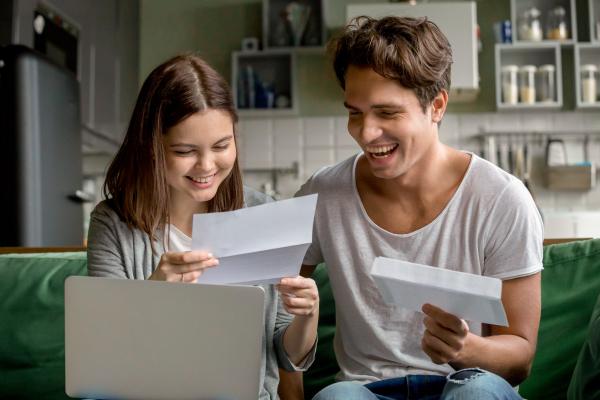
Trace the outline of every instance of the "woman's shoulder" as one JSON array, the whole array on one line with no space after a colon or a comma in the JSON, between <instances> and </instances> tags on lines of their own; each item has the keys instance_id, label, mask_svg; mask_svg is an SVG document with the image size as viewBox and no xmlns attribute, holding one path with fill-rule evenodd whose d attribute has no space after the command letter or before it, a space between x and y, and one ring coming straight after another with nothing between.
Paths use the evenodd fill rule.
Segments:
<instances>
[{"instance_id":1,"label":"woman's shoulder","mask_svg":"<svg viewBox=\"0 0 600 400\"><path fill-rule=\"evenodd\" d=\"M97 204L91 213L92 217L103 219L120 220L118 214L115 210L111 204L111 200L103 200Z\"/></svg>"},{"instance_id":2,"label":"woman's shoulder","mask_svg":"<svg viewBox=\"0 0 600 400\"><path fill-rule=\"evenodd\" d=\"M267 203L274 201L274 199L267 195L248 186L244 186L244 199L245 207L250 207Z\"/></svg>"}]
</instances>

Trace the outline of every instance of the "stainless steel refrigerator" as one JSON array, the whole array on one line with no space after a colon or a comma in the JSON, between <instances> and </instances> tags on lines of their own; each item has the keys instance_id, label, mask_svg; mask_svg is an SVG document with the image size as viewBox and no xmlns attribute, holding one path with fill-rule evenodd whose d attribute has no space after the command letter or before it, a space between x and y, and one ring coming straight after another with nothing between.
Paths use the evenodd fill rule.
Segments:
<instances>
[{"instance_id":1,"label":"stainless steel refrigerator","mask_svg":"<svg viewBox=\"0 0 600 400\"><path fill-rule=\"evenodd\" d=\"M0 246L27 246L38 247L61 246L77 246L83 243L83 215L79 189L82 184L82 169L79 86L76 76L68 70L53 63L40 54L24 46L12 45L0 48L0 171L4 178L0 182Z\"/></svg>"}]
</instances>

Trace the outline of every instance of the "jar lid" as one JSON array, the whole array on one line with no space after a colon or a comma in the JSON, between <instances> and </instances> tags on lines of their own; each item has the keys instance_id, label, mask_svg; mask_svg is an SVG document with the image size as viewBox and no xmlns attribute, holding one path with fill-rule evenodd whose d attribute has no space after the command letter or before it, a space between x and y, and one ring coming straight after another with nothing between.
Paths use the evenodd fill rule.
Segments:
<instances>
[{"instance_id":1,"label":"jar lid","mask_svg":"<svg viewBox=\"0 0 600 400\"><path fill-rule=\"evenodd\" d=\"M524 65L520 67L519 70L523 72L535 72L537 69L538 68L534 65Z\"/></svg>"},{"instance_id":2,"label":"jar lid","mask_svg":"<svg viewBox=\"0 0 600 400\"><path fill-rule=\"evenodd\" d=\"M590 72L596 72L598 71L598 67L596 65L592 64L584 64L586 65L581 65L580 69L581 71Z\"/></svg>"},{"instance_id":3,"label":"jar lid","mask_svg":"<svg viewBox=\"0 0 600 400\"><path fill-rule=\"evenodd\" d=\"M559 16L564 16L566 15L566 11L564 7L560 6L558 6L553 9L552 9L551 13L554 15Z\"/></svg>"},{"instance_id":4,"label":"jar lid","mask_svg":"<svg viewBox=\"0 0 600 400\"><path fill-rule=\"evenodd\" d=\"M505 65L501 67L501 71L506 72L514 72L518 71L519 67L516 65Z\"/></svg>"},{"instance_id":5,"label":"jar lid","mask_svg":"<svg viewBox=\"0 0 600 400\"><path fill-rule=\"evenodd\" d=\"M538 71L550 72L554 72L555 70L555 66L551 64L546 64L538 67Z\"/></svg>"}]
</instances>

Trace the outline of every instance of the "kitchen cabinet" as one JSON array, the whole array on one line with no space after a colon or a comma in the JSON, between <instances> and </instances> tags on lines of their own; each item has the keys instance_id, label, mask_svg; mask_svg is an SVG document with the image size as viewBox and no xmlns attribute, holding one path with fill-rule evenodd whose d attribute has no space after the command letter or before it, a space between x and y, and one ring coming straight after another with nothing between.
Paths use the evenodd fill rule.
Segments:
<instances>
[{"instance_id":1,"label":"kitchen cabinet","mask_svg":"<svg viewBox=\"0 0 600 400\"><path fill-rule=\"evenodd\" d=\"M598 38L600 17L600 0L588 0L586 4L572 0L511 0L511 21L513 28L513 44L496 44L495 59L495 68L496 105L498 110L563 108L563 81L572 81L575 100L574 106L578 109L587 109L600 108L598 73L593 73L594 68L600 70L600 42ZM529 104L520 98L515 102L507 102L506 85L503 81L502 71L511 66L521 67L525 65L532 65L538 68L542 66L553 66L555 87L554 101L537 101L533 104ZM573 59L573 75L563 76L562 71L568 71L572 68L563 68L562 61L563 54ZM578 23L589 26L589 33L583 32L582 37L591 41L586 43L578 41ZM582 70L590 72L586 75ZM536 85L540 83L538 78Z\"/></svg>"},{"instance_id":2,"label":"kitchen cabinet","mask_svg":"<svg viewBox=\"0 0 600 400\"><path fill-rule=\"evenodd\" d=\"M600 108L600 43L581 43L575 45L575 75L574 79L576 92L576 107L582 109L595 109Z\"/></svg>"},{"instance_id":3,"label":"kitchen cabinet","mask_svg":"<svg viewBox=\"0 0 600 400\"><path fill-rule=\"evenodd\" d=\"M305 48L315 47L320 49L324 46L325 38L323 0L307 0L301 1L279 0L263 0L263 43L265 49L272 48L289 48L291 49L301 47Z\"/></svg>"},{"instance_id":4,"label":"kitchen cabinet","mask_svg":"<svg viewBox=\"0 0 600 400\"><path fill-rule=\"evenodd\" d=\"M232 88L237 108L241 116L270 116L293 115L298 113L298 98L296 84L296 52L324 54L325 32L324 21L323 0L292 1L288 0L262 0L262 50L236 51L231 54Z\"/></svg>"},{"instance_id":5,"label":"kitchen cabinet","mask_svg":"<svg viewBox=\"0 0 600 400\"><path fill-rule=\"evenodd\" d=\"M123 137L137 95L139 18L138 19L139 0L122 1L114 0L51 0L43 2L45 6L53 10L79 28L79 47L77 75L80 84L82 128L83 143L89 148L107 152L116 152ZM38 0L15 0L13 4L15 17L12 42L33 47L33 16Z\"/></svg>"},{"instance_id":6,"label":"kitchen cabinet","mask_svg":"<svg viewBox=\"0 0 600 400\"><path fill-rule=\"evenodd\" d=\"M446 36L452 47L453 57L453 63L451 71L451 84L450 93L453 101L467 101L475 99L479 91L477 20L476 3L472 1L429 3L412 5L406 4L348 4L346 10L346 20L350 21L354 17L365 15L376 18L392 15L412 17L428 17L431 21L435 22Z\"/></svg>"},{"instance_id":7,"label":"kitchen cabinet","mask_svg":"<svg viewBox=\"0 0 600 400\"><path fill-rule=\"evenodd\" d=\"M593 42L600 43L600 0L589 0L589 18L590 36L590 40Z\"/></svg>"},{"instance_id":8,"label":"kitchen cabinet","mask_svg":"<svg viewBox=\"0 0 600 400\"><path fill-rule=\"evenodd\" d=\"M495 48L496 76L495 80L496 90L496 102L498 110L533 109L557 109L562 107L563 103L561 49L558 43L541 43L537 44L520 42L516 44L497 44ZM510 66L521 68L525 66L532 66L538 71L544 66L553 66L553 77L554 87L551 92L549 100L539 101L539 89L535 90L539 85L539 72L535 72L533 86L524 84L519 74L509 82L503 81L502 76L502 71ZM526 100L526 93L531 94L531 101Z\"/></svg>"},{"instance_id":9,"label":"kitchen cabinet","mask_svg":"<svg viewBox=\"0 0 600 400\"><path fill-rule=\"evenodd\" d=\"M295 75L295 54L288 50L274 50L243 52L232 52L232 87L237 108L241 116L291 115L297 113L297 91L295 87L296 80Z\"/></svg>"},{"instance_id":10,"label":"kitchen cabinet","mask_svg":"<svg viewBox=\"0 0 600 400\"><path fill-rule=\"evenodd\" d=\"M514 43L526 42L558 42L562 44L572 44L577 42L577 24L575 0L511 0L511 21L513 29L513 39Z\"/></svg>"}]
</instances>

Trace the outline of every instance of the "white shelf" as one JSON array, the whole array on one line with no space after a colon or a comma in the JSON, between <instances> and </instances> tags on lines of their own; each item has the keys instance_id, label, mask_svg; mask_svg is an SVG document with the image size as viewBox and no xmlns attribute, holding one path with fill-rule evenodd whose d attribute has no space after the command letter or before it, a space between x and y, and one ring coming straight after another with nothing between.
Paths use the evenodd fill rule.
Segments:
<instances>
[{"instance_id":1,"label":"white shelf","mask_svg":"<svg viewBox=\"0 0 600 400\"><path fill-rule=\"evenodd\" d=\"M240 115L245 116L258 116L293 115L298 113L298 105L296 85L296 53L286 50L273 49L264 51L242 52L232 52L232 87L235 103ZM286 105L282 107L280 102L286 100Z\"/></svg>"},{"instance_id":2,"label":"white shelf","mask_svg":"<svg viewBox=\"0 0 600 400\"><path fill-rule=\"evenodd\" d=\"M590 31L590 38L591 42L596 43L600 43L600 0L588 0L589 19Z\"/></svg>"},{"instance_id":3,"label":"white shelf","mask_svg":"<svg viewBox=\"0 0 600 400\"><path fill-rule=\"evenodd\" d=\"M525 43L529 44L538 43L558 43L562 45L572 45L577 42L577 33L576 0L511 0L510 6L511 12L511 21L513 29L513 43ZM563 41L551 40L543 40L534 42L523 40L519 37L519 28L522 14L528 9L535 7L542 13L539 19L544 38L546 38L545 23L549 11L558 6L563 6L566 12L565 18L567 25L568 35L568 39ZM592 1L599 1L597 0L589 0Z\"/></svg>"},{"instance_id":4,"label":"white shelf","mask_svg":"<svg viewBox=\"0 0 600 400\"><path fill-rule=\"evenodd\" d=\"M498 110L524 110L522 109L537 110L558 109L563 106L562 79L562 68L560 46L558 43L545 43L541 42L531 43L521 43L514 44L496 44L495 49L495 71L496 105ZM506 65L531 65L540 66L547 64L555 65L555 102L539 102L531 104L524 103L508 104L502 102L501 73L501 68Z\"/></svg>"},{"instance_id":5,"label":"white shelf","mask_svg":"<svg viewBox=\"0 0 600 400\"><path fill-rule=\"evenodd\" d=\"M289 0L262 0L262 6L263 36L263 49L272 49L313 48L322 48L325 44L324 14L323 3L326 0L305 0L296 2L296 7L297 15L301 15L304 13L309 16L299 37L300 44L295 45L294 39L297 34L292 27L290 20L297 20L300 18L290 18L286 17L293 2Z\"/></svg>"},{"instance_id":6,"label":"white shelf","mask_svg":"<svg viewBox=\"0 0 600 400\"><path fill-rule=\"evenodd\" d=\"M586 103L582 102L582 91L581 84L580 65L593 64L597 66L600 71L600 43L580 43L575 46L575 66L574 71L575 75L576 101L576 107L579 109L596 109L600 108L600 98L598 95L598 89L600 89L600 78L596 77L597 80L596 103Z\"/></svg>"}]
</instances>

